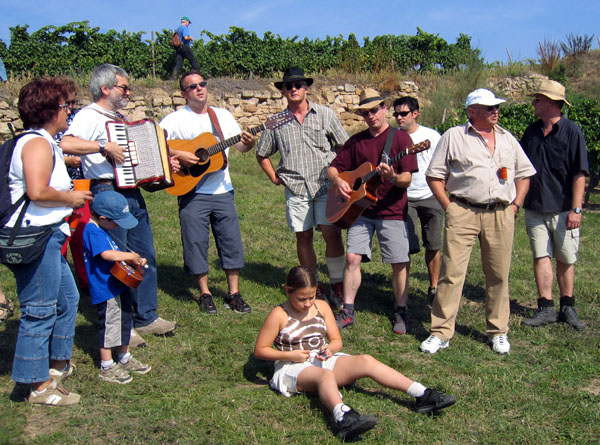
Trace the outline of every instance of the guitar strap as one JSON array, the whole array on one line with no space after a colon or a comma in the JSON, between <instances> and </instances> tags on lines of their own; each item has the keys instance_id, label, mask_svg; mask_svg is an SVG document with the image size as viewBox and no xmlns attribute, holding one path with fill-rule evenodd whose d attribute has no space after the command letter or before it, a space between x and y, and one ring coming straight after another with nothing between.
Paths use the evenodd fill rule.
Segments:
<instances>
[{"instance_id":1,"label":"guitar strap","mask_svg":"<svg viewBox=\"0 0 600 445\"><path fill-rule=\"evenodd\" d=\"M389 163L391 159L390 154L392 146L396 131L396 128L390 126L383 151L381 157L381 162L382 162L389 165Z\"/></svg>"},{"instance_id":2,"label":"guitar strap","mask_svg":"<svg viewBox=\"0 0 600 445\"><path fill-rule=\"evenodd\" d=\"M221 142L225 140L217 117L215 112L212 107L208 107L208 113L212 124L216 131L218 136L219 136Z\"/></svg>"}]
</instances>

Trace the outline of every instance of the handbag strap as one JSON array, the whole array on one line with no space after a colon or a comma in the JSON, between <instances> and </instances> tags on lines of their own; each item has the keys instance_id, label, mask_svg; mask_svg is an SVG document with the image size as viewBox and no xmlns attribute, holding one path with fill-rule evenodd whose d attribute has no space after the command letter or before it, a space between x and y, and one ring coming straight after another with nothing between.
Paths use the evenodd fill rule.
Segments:
<instances>
[{"instance_id":1,"label":"handbag strap","mask_svg":"<svg viewBox=\"0 0 600 445\"><path fill-rule=\"evenodd\" d=\"M215 112L212 107L208 107L208 113L212 124L215 129L216 130L221 142L225 140L217 117Z\"/></svg>"},{"instance_id":2,"label":"handbag strap","mask_svg":"<svg viewBox=\"0 0 600 445\"><path fill-rule=\"evenodd\" d=\"M26 192L10 207L18 208L21 202L25 202L14 225L11 231L7 243L8 247L12 245L21 227L27 209L31 201ZM54 150L51 145L53 161L52 173L56 165L56 159ZM37 135L43 136L40 133L34 132L29 132ZM10 214L14 213L14 209Z\"/></svg>"}]
</instances>

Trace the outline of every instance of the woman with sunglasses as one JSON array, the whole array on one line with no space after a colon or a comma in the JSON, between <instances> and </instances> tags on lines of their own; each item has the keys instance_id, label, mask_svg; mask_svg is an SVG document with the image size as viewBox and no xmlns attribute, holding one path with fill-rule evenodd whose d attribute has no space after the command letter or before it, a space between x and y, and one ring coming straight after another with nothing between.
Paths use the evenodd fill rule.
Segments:
<instances>
[{"instance_id":1,"label":"woman with sunglasses","mask_svg":"<svg viewBox=\"0 0 600 445\"><path fill-rule=\"evenodd\" d=\"M25 85L19 93L19 115L28 132L18 140L13 153L9 171L9 185L12 204L24 194L30 199L16 209L3 231L15 226L23 205L27 205L21 228L40 226L51 227L53 231L40 257L29 264L9 265L15 277L21 312L20 323L12 370L12 379L19 383L31 385L31 392L27 399L31 404L54 405L71 405L79 402L80 396L66 390L59 382L71 374L73 369L70 365L79 295L70 268L61 254L61 247L69 233L69 228L64 219L71 214L74 208L81 208L92 196L89 191L70 191L71 182L66 169L62 152L53 139L57 132L66 130L69 109L67 88L54 78L37 78Z\"/></svg>"}]
</instances>

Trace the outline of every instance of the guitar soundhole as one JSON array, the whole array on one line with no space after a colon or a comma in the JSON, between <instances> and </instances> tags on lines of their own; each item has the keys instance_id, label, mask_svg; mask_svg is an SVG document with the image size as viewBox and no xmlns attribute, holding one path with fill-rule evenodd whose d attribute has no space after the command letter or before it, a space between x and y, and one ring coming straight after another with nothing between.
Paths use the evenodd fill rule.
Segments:
<instances>
[{"instance_id":1,"label":"guitar soundhole","mask_svg":"<svg viewBox=\"0 0 600 445\"><path fill-rule=\"evenodd\" d=\"M199 162L204 163L209 159L209 155L207 150L201 149L200 149L195 152L196 157L200 158L199 159Z\"/></svg>"},{"instance_id":2,"label":"guitar soundhole","mask_svg":"<svg viewBox=\"0 0 600 445\"><path fill-rule=\"evenodd\" d=\"M354 182L353 189L355 191L359 190L362 185L362 180L359 178Z\"/></svg>"}]
</instances>

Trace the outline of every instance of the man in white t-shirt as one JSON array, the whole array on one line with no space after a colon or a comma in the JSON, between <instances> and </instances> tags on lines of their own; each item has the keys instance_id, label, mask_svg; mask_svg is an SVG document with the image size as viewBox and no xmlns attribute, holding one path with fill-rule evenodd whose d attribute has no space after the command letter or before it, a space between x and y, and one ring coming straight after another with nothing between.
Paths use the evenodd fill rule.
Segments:
<instances>
[{"instance_id":1,"label":"man in white t-shirt","mask_svg":"<svg viewBox=\"0 0 600 445\"><path fill-rule=\"evenodd\" d=\"M429 139L431 145L430 149L417 154L419 171L413 174L411 184L407 190L408 200L408 216L407 225L409 240L410 255L419 252L420 246L417 225L420 220L422 241L425 249L425 259L428 271L429 280L428 299L432 301L437 291L441 260L440 259L440 250L442 246L442 232L443 210L439 203L432 193L426 181L425 173L441 135L435 130L418 124L417 119L419 115L419 104L417 99L407 96L395 100L393 104L395 117L399 128L407 132L415 144Z\"/></svg>"},{"instance_id":2,"label":"man in white t-shirt","mask_svg":"<svg viewBox=\"0 0 600 445\"><path fill-rule=\"evenodd\" d=\"M217 310L208 286L208 255L209 233L212 228L222 266L226 274L229 292L224 302L226 306L239 313L251 312L250 306L243 300L239 290L239 281L240 271L244 264L244 255L237 211L235 206L233 187L226 161L223 168L203 175L193 190L178 198L179 210L185 269L196 277L201 293L198 303L202 311L208 314L216 314ZM209 113L207 83L200 72L193 70L184 74L180 80L180 89L187 103L185 107L167 115L160 124L167 132L169 140L191 140L204 133L213 134L215 145L219 138ZM240 152L249 151L254 145L255 137L247 131L242 131L230 112L221 108L210 107L214 112L225 140L241 134L240 141L232 146ZM195 148L177 150L174 146L181 147L178 143L170 147L171 154L178 159L183 169L192 167L200 161L195 154ZM209 162L216 162L215 156L223 156L217 152ZM224 152L224 157L228 157L229 147Z\"/></svg>"},{"instance_id":3,"label":"man in white t-shirt","mask_svg":"<svg viewBox=\"0 0 600 445\"><path fill-rule=\"evenodd\" d=\"M91 190L94 195L107 190L113 190L121 194L127 199L129 210L138 220L138 225L129 231L120 227L110 231L112 237L119 243L121 249L134 251L148 260L143 282L135 289L131 289L134 309L133 319L134 325L130 346L141 346L145 343L137 333L164 335L176 330L176 322L165 320L158 316L156 258L153 237L145 201L139 188L121 189L116 187L113 161L121 162L125 160L122 148L115 142L109 142L105 122L126 119L119 111L127 106L131 92L127 73L120 67L106 63L94 68L90 82L90 87L94 102L84 108L77 113L61 141L60 146L65 153L80 156L83 174L86 179L91 179Z\"/></svg>"}]
</instances>

